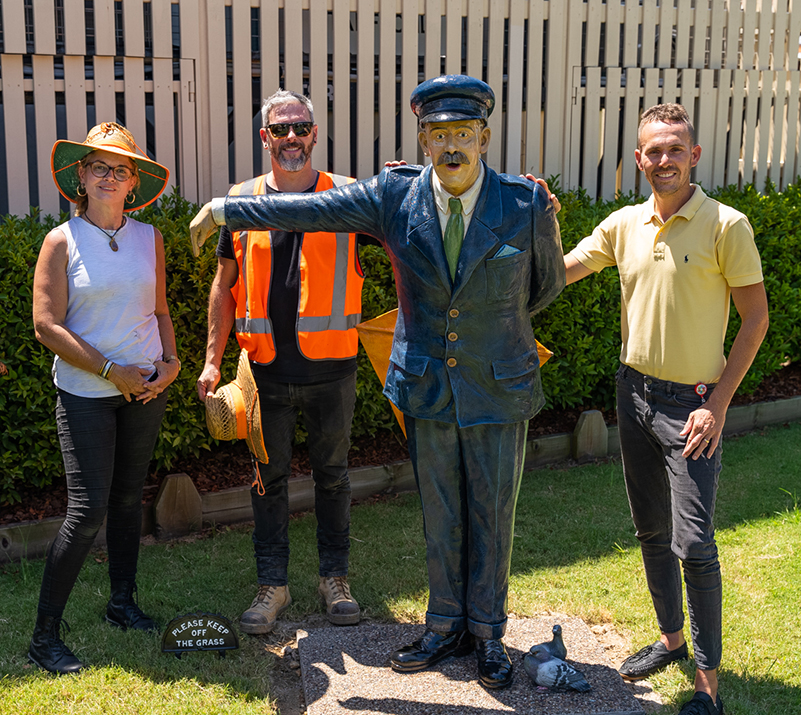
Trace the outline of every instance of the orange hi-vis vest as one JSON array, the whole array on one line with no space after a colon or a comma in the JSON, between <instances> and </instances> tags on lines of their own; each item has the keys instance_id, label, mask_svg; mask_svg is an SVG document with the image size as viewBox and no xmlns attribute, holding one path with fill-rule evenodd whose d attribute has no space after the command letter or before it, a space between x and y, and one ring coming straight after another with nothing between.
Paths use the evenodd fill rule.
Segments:
<instances>
[{"instance_id":1,"label":"orange hi-vis vest","mask_svg":"<svg viewBox=\"0 0 801 715\"><path fill-rule=\"evenodd\" d=\"M313 232L301 238L299 307L296 327L298 346L302 355L311 360L347 359L357 356L358 336L355 326L361 321L361 293L364 277L359 263L356 234ZM269 230L232 232L233 246L239 270L237 282L231 289L236 302L235 328L239 345L248 351L250 360L267 365L275 359L276 353L269 311L272 263L272 243ZM265 194L266 174L231 187L229 194L236 196ZM316 192L351 183L355 179L319 171Z\"/></svg>"}]
</instances>

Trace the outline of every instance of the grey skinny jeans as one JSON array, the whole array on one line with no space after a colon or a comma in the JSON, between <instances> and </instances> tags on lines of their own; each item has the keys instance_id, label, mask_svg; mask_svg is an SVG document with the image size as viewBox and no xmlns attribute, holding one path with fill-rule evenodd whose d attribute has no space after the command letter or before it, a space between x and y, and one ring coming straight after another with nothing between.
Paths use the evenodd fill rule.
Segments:
<instances>
[{"instance_id":1,"label":"grey skinny jeans","mask_svg":"<svg viewBox=\"0 0 801 715\"><path fill-rule=\"evenodd\" d=\"M617 374L617 412L625 481L632 516L641 548L647 581L661 632L670 633L682 630L684 623L680 561L683 568L692 639L697 667L706 670L719 667L722 651L722 585L713 521L722 450L720 442L712 458L686 459L681 455L687 438L679 435L690 413L702 405L702 398L696 394L694 385L669 382L644 375L622 364ZM709 386L708 398L714 386Z\"/></svg>"}]
</instances>

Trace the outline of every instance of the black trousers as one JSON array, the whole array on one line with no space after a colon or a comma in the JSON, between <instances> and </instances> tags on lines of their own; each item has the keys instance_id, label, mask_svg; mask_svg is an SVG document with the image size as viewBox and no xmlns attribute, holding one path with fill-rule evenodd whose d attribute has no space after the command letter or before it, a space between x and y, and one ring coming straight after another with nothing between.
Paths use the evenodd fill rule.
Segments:
<instances>
[{"instance_id":1,"label":"black trousers","mask_svg":"<svg viewBox=\"0 0 801 715\"><path fill-rule=\"evenodd\" d=\"M424 520L430 596L426 620L427 627L443 632L467 629L479 638L502 638L506 627L508 586L516 505L524 462L527 421L509 424L486 424L462 428L455 424L413 418L406 415L405 419L410 454L420 494Z\"/></svg>"}]
</instances>

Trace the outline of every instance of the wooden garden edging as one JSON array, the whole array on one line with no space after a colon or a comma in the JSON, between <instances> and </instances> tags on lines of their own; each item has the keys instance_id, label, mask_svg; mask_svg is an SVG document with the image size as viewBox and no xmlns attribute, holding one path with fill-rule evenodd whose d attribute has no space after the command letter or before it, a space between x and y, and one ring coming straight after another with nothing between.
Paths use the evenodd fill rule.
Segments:
<instances>
[{"instance_id":1,"label":"wooden garden edging","mask_svg":"<svg viewBox=\"0 0 801 715\"><path fill-rule=\"evenodd\" d=\"M250 486L245 486L199 495L187 474L175 474L165 479L151 508L145 511L142 534L155 534L157 538L171 538L194 531L203 526L235 524L252 520ZM558 434L529 439L525 464L527 470L572 459L578 463L619 454L618 427L606 427L600 413L594 410L582 413L573 434ZM63 516L0 527L0 561L18 561L24 558L37 558L44 555L63 522ZM412 491L416 488L413 471L409 460L390 464L349 470L353 499L362 499L376 494ZM772 424L801 421L801 396L788 399L730 408L723 432L727 435L746 432ZM314 484L310 475L289 481L289 505L292 512L306 511L314 507ZM96 538L95 546L105 546L105 527Z\"/></svg>"}]
</instances>

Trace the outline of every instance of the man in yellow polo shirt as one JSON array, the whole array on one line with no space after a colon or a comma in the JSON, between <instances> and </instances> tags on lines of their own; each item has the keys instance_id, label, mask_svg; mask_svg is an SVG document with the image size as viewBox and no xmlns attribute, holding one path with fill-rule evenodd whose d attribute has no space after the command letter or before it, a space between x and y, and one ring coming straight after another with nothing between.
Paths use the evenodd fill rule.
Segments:
<instances>
[{"instance_id":1,"label":"man in yellow polo shirt","mask_svg":"<svg viewBox=\"0 0 801 715\"><path fill-rule=\"evenodd\" d=\"M621 282L622 346L617 382L617 412L625 480L631 511L641 546L646 576L661 633L660 639L629 657L619 670L628 681L645 678L673 661L686 658L680 562L683 570L696 666L695 695L681 710L680 715L723 715L723 705L717 690L717 670L721 657L721 576L712 520L721 461L722 430L730 400L756 355L768 327L768 306L752 228L744 215L709 198L690 181L690 172L702 156L689 116L680 104L651 106L641 117L635 161L654 191L648 202L615 211L564 258L568 285L608 266L617 265ZM730 295L743 322L726 361L723 344L729 317Z\"/></svg>"}]
</instances>

